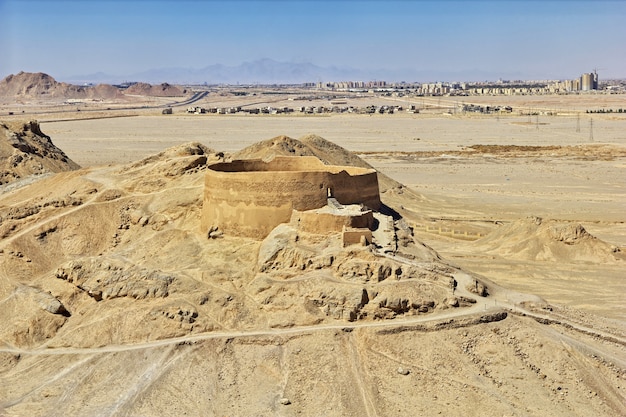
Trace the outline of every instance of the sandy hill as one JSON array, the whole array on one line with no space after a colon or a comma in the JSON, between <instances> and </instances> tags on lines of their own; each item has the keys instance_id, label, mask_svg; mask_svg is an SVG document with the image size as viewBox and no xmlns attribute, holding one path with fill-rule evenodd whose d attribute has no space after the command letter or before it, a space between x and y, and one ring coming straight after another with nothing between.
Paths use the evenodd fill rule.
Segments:
<instances>
[{"instance_id":1,"label":"sandy hill","mask_svg":"<svg viewBox=\"0 0 626 417\"><path fill-rule=\"evenodd\" d=\"M57 91L61 91L65 92L70 86L63 83L59 83L52 77L43 73L32 73L20 72L16 75L11 74L0 81L0 96L17 96L53 94Z\"/></svg>"},{"instance_id":2,"label":"sandy hill","mask_svg":"<svg viewBox=\"0 0 626 417\"><path fill-rule=\"evenodd\" d=\"M188 143L127 165L96 167L59 173L0 195L0 380L0 416L88 416L273 415L346 416L412 414L424 415L613 416L624 415L625 332L598 318L568 313L533 296L514 293L451 265L415 238L401 219L386 221L379 231L401 237L396 253L381 253L375 246L342 246L339 234L316 235L303 232L290 223L278 226L264 241L199 233L205 169L225 156L198 143ZM321 138L309 137L297 142L284 137L255 145L234 156L261 156L271 152L318 153L332 163L360 162Z\"/></svg>"},{"instance_id":3,"label":"sandy hill","mask_svg":"<svg viewBox=\"0 0 626 417\"><path fill-rule=\"evenodd\" d=\"M316 135L307 135L299 139L293 139L287 136L283 135L259 142L243 149L233 154L233 158L243 159L252 158L265 158L277 155L292 156L316 156L326 164L356 166L371 168L371 166L348 150L339 146Z\"/></svg>"},{"instance_id":4,"label":"sandy hill","mask_svg":"<svg viewBox=\"0 0 626 417\"><path fill-rule=\"evenodd\" d=\"M44 99L48 98L53 99L111 99L123 97L123 94L115 87L106 84L102 84L91 87L78 86L56 81L53 77L43 73L31 73L21 72L14 75L9 75L0 81L0 97L5 98L23 98Z\"/></svg>"},{"instance_id":5,"label":"sandy hill","mask_svg":"<svg viewBox=\"0 0 626 417\"><path fill-rule=\"evenodd\" d=\"M603 263L620 261L622 257L618 248L591 235L580 224L566 223L543 219L536 217L531 217L504 226L474 243L483 252L493 254L512 259L546 261L569 262L582 262Z\"/></svg>"},{"instance_id":6,"label":"sandy hill","mask_svg":"<svg viewBox=\"0 0 626 417\"><path fill-rule=\"evenodd\" d=\"M185 95L185 91L180 88L176 86L171 85L167 83L163 83L159 85L153 85L145 83L140 82L130 86L125 90L125 94L140 95L148 96L167 97L177 97Z\"/></svg>"},{"instance_id":7,"label":"sandy hill","mask_svg":"<svg viewBox=\"0 0 626 417\"><path fill-rule=\"evenodd\" d=\"M328 165L341 165L354 166L366 168L374 168L353 153L327 140L316 135L307 135L299 139L295 139L283 135L259 142L232 154L232 159L266 159L277 155L288 156L314 156ZM402 188L401 184L382 173L378 173L379 184L382 194L392 189Z\"/></svg>"},{"instance_id":8,"label":"sandy hill","mask_svg":"<svg viewBox=\"0 0 626 417\"><path fill-rule=\"evenodd\" d=\"M80 168L77 164L70 160L65 153L54 145L49 137L41 132L39 125L36 121L24 122L0 122L0 185L8 183L33 175L73 170Z\"/></svg>"},{"instance_id":9,"label":"sandy hill","mask_svg":"<svg viewBox=\"0 0 626 417\"><path fill-rule=\"evenodd\" d=\"M184 96L186 91L178 87L165 83L158 85L152 85L144 83L136 83L123 92L118 88L108 84L99 84L95 86L78 86L56 81L53 77L44 73L33 73L21 72L15 75L11 74L0 81L0 99L8 100L17 98L34 99L123 99L125 94L161 97L177 97Z\"/></svg>"}]
</instances>

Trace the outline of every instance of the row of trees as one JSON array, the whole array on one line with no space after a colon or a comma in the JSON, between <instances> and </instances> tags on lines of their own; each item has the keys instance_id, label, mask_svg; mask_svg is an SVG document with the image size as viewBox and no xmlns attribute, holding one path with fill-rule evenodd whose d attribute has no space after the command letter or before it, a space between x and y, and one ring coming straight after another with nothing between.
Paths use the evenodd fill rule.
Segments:
<instances>
[{"instance_id":1,"label":"row of trees","mask_svg":"<svg viewBox=\"0 0 626 417\"><path fill-rule=\"evenodd\" d=\"M626 113L626 109L625 109L620 108L615 110L613 109L606 109L590 110L586 110L586 113Z\"/></svg>"}]
</instances>

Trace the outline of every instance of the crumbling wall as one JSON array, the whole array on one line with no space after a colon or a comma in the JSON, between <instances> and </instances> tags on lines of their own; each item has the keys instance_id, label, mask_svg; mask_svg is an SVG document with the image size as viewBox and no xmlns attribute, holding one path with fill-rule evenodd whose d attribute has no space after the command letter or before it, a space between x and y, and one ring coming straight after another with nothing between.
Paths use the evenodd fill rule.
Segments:
<instances>
[{"instance_id":1,"label":"crumbling wall","mask_svg":"<svg viewBox=\"0 0 626 417\"><path fill-rule=\"evenodd\" d=\"M297 224L298 229L305 232L321 234L342 232L346 228L358 228L373 229L374 219L372 211L367 211L358 213L352 212L348 214L342 215L335 213L315 211L304 211L306 212L293 211L291 223Z\"/></svg>"},{"instance_id":2,"label":"crumbling wall","mask_svg":"<svg viewBox=\"0 0 626 417\"><path fill-rule=\"evenodd\" d=\"M350 229L344 229L342 233L342 239L344 247L357 244L362 245L368 245L372 243L373 239L371 230L362 228L354 228Z\"/></svg>"}]
</instances>

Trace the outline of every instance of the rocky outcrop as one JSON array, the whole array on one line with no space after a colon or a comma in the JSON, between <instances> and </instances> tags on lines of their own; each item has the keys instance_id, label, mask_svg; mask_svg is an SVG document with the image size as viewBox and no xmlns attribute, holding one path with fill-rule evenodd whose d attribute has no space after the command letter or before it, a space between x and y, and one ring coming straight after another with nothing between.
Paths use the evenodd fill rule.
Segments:
<instances>
[{"instance_id":1,"label":"rocky outcrop","mask_svg":"<svg viewBox=\"0 0 626 417\"><path fill-rule=\"evenodd\" d=\"M47 74L43 73L36 73L20 72L16 75L11 74L0 81L0 97L15 99L54 99L58 100L69 99L109 99L122 98L123 95L119 89L113 86L106 84L101 84L94 86L79 86L61 82L57 82L54 78Z\"/></svg>"},{"instance_id":2,"label":"rocky outcrop","mask_svg":"<svg viewBox=\"0 0 626 417\"><path fill-rule=\"evenodd\" d=\"M17 289L16 293L25 297L30 300L34 301L42 310L52 314L56 314L67 317L71 316L61 301L48 292L45 292L36 288L24 286Z\"/></svg>"},{"instance_id":3,"label":"rocky outcrop","mask_svg":"<svg viewBox=\"0 0 626 417\"><path fill-rule=\"evenodd\" d=\"M546 261L607 263L621 262L618 248L591 235L581 224L542 219L538 217L531 217L502 226L482 239L475 241L476 249L489 253L513 259Z\"/></svg>"},{"instance_id":4,"label":"rocky outcrop","mask_svg":"<svg viewBox=\"0 0 626 417\"><path fill-rule=\"evenodd\" d=\"M452 277L450 267L437 262L410 263L377 254L370 248L342 248L338 238L326 238L322 241L309 234L299 232L291 225L284 224L275 228L260 245L257 266L257 297L265 309L283 311L286 316L300 312L317 318L324 317L352 321L364 319L390 319L400 315L427 313L434 311L439 305L443 308L461 306L459 300L454 306L446 304L446 297L450 297Z\"/></svg>"},{"instance_id":5,"label":"rocky outcrop","mask_svg":"<svg viewBox=\"0 0 626 417\"><path fill-rule=\"evenodd\" d=\"M136 83L124 90L109 84L87 85L75 85L63 82L59 82L49 75L44 73L20 72L16 74L11 74L0 81L0 99L37 100L54 100L59 101L69 99L80 99L101 100L124 99L128 96L136 95L158 97L180 97L186 95L188 90L166 83L158 85L152 85L145 83Z\"/></svg>"},{"instance_id":6,"label":"rocky outcrop","mask_svg":"<svg viewBox=\"0 0 626 417\"><path fill-rule=\"evenodd\" d=\"M0 185L12 182L19 179L33 175L38 175L73 170L81 168L74 162L60 149L54 145L50 137L41 132L40 125L35 121L27 122L0 122Z\"/></svg>"},{"instance_id":7,"label":"rocky outcrop","mask_svg":"<svg viewBox=\"0 0 626 417\"><path fill-rule=\"evenodd\" d=\"M174 276L155 270L140 267L136 265L113 259L89 258L85 259L69 261L58 269L55 274L57 278L65 280L73 284L78 288L86 293L97 301L121 297L131 297L137 299L163 297L169 296L169 286L175 280Z\"/></svg>"},{"instance_id":8,"label":"rocky outcrop","mask_svg":"<svg viewBox=\"0 0 626 417\"><path fill-rule=\"evenodd\" d=\"M584 240L595 239L592 235L589 234L581 224L568 224L564 225L557 225L549 227L549 232L552 238L557 241L562 242L568 245L581 244Z\"/></svg>"},{"instance_id":9,"label":"rocky outcrop","mask_svg":"<svg viewBox=\"0 0 626 417\"><path fill-rule=\"evenodd\" d=\"M186 91L176 86L171 85L167 83L163 83L159 85L152 85L145 83L140 82L132 85L125 90L125 94L134 95L139 95L161 97L174 97L183 96Z\"/></svg>"}]
</instances>

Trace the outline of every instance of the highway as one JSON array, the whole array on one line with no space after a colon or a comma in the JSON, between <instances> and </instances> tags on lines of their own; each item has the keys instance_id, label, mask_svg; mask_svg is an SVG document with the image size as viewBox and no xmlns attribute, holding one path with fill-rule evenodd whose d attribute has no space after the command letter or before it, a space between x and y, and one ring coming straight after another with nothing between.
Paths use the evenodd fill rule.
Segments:
<instances>
[{"instance_id":1,"label":"highway","mask_svg":"<svg viewBox=\"0 0 626 417\"><path fill-rule=\"evenodd\" d=\"M190 98L182 101L174 101L169 103L150 106L144 105L121 107L115 107L103 109L104 108L82 109L77 109L73 107L68 109L56 110L34 111L36 112L25 111L19 114L27 114L31 115L42 114L55 114L64 113L87 112L104 112L102 111L112 112L133 110L152 109L187 106L196 102L206 97L210 93L207 91L195 92Z\"/></svg>"},{"instance_id":2,"label":"highway","mask_svg":"<svg viewBox=\"0 0 626 417\"><path fill-rule=\"evenodd\" d=\"M204 91L202 92L198 92L194 93L192 97L191 97L187 100L178 102L174 102L164 105L150 107L152 108L175 107L186 106L193 103L198 101L206 97L209 93L208 91Z\"/></svg>"}]
</instances>

